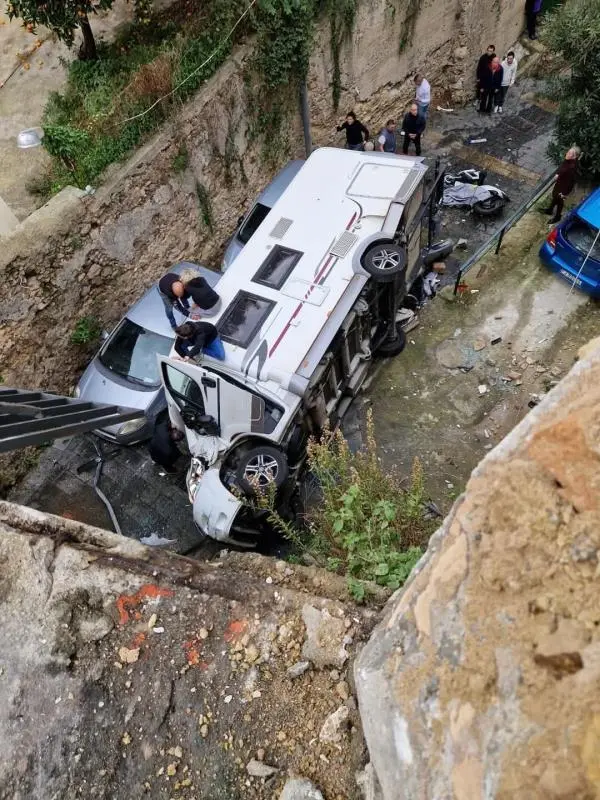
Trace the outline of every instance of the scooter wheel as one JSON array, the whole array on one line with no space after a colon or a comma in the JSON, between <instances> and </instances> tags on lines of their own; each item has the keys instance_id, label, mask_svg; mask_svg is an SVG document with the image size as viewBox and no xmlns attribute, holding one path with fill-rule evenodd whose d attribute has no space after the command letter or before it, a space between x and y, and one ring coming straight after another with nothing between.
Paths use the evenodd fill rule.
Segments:
<instances>
[{"instance_id":1,"label":"scooter wheel","mask_svg":"<svg viewBox=\"0 0 600 800\"><path fill-rule=\"evenodd\" d=\"M473 206L473 212L481 217L494 217L499 215L502 211L507 202L504 198L495 196L493 196L484 200L476 202Z\"/></svg>"}]
</instances>

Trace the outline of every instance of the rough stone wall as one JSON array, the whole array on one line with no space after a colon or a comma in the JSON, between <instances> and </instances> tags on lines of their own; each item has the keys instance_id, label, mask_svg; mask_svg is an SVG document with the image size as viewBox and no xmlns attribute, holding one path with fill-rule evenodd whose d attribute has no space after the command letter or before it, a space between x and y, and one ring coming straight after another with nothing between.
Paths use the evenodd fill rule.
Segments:
<instances>
[{"instance_id":1,"label":"rough stone wall","mask_svg":"<svg viewBox=\"0 0 600 800\"><path fill-rule=\"evenodd\" d=\"M550 800L554 798L589 800L600 797L600 604L598 594L600 551L600 340L596 340L572 371L474 471L464 494L430 544L411 581L390 600L385 617L361 655L354 672L367 745L386 800L488 800Z\"/></svg>"},{"instance_id":2,"label":"rough stone wall","mask_svg":"<svg viewBox=\"0 0 600 800\"><path fill-rule=\"evenodd\" d=\"M185 257L219 269L220 254L240 215L269 180L276 165L266 166L260 154L265 142L251 140L243 64L251 45L239 49L172 121L125 165L112 167L97 195L80 199L75 191L68 193L0 239L0 326L0 371L5 384L67 391L90 356L90 349L70 344L70 335L78 318L90 315L109 325L117 321L124 310L175 261ZM339 113L332 109L332 71L329 22L324 18L317 33L309 78L314 145L341 144L334 125L351 105L375 132L390 114L397 116L413 95L412 70L423 69L436 87L445 87L459 102L469 92L475 60L491 37L501 50L518 36L522 20L519 0L505 0L483 4L469 0L429 0L420 4L412 35L406 35L406 10L417 6L412 0L361 0L351 39L342 47L341 60L343 89ZM291 156L304 155L299 119L290 121ZM184 172L175 172L174 159L184 143L190 159ZM197 182L211 209L198 200ZM406 43L401 54L399 42L404 35ZM441 88L436 88L434 100L441 97Z\"/></svg>"}]
</instances>

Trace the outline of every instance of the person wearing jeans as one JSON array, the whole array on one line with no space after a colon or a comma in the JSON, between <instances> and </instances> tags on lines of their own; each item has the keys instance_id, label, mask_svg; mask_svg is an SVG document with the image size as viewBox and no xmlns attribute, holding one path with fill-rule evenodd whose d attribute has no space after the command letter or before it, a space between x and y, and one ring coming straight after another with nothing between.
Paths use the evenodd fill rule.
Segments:
<instances>
[{"instance_id":1,"label":"person wearing jeans","mask_svg":"<svg viewBox=\"0 0 600 800\"><path fill-rule=\"evenodd\" d=\"M503 105L509 88L515 84L518 63L515 57L514 51L508 51L506 58L502 63L503 73L499 98L497 100L496 112L503 113Z\"/></svg>"},{"instance_id":2,"label":"person wearing jeans","mask_svg":"<svg viewBox=\"0 0 600 800\"><path fill-rule=\"evenodd\" d=\"M175 332L177 336L174 347L176 354L184 359L193 359L201 353L221 361L225 361L225 349L215 326L207 322L186 322L176 328Z\"/></svg>"},{"instance_id":3,"label":"person wearing jeans","mask_svg":"<svg viewBox=\"0 0 600 800\"><path fill-rule=\"evenodd\" d=\"M415 100L418 106L419 113L426 121L431 100L431 88L429 82L421 74L417 73L415 76L414 81L416 85L416 93Z\"/></svg>"}]
</instances>

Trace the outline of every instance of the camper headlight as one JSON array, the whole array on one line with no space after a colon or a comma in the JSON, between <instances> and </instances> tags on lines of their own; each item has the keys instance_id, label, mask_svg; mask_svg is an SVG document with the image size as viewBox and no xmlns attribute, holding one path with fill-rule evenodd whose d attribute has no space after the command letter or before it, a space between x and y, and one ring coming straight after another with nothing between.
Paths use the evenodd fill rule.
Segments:
<instances>
[{"instance_id":1,"label":"camper headlight","mask_svg":"<svg viewBox=\"0 0 600 800\"><path fill-rule=\"evenodd\" d=\"M196 457L192 457L187 476L187 486L189 499L193 506L193 504L204 473L204 466L201 459Z\"/></svg>"},{"instance_id":2,"label":"camper headlight","mask_svg":"<svg viewBox=\"0 0 600 800\"><path fill-rule=\"evenodd\" d=\"M121 425L117 432L117 436L120 437L128 436L138 431L145 426L147 421L145 416L141 416L143 417L137 419L131 420Z\"/></svg>"}]
</instances>

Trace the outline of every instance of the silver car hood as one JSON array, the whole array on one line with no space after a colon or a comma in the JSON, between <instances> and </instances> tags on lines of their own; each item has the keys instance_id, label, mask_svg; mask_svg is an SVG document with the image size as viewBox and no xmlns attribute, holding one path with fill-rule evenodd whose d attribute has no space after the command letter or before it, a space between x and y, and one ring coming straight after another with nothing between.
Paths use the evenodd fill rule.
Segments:
<instances>
[{"instance_id":1,"label":"silver car hood","mask_svg":"<svg viewBox=\"0 0 600 800\"><path fill-rule=\"evenodd\" d=\"M103 367L96 356L86 369L81 378L78 385L80 392L79 398L86 401L108 403L123 407L145 410L151 405L159 393L163 391L161 386L145 388L122 378ZM115 433L119 426L113 426L105 430Z\"/></svg>"}]
</instances>

